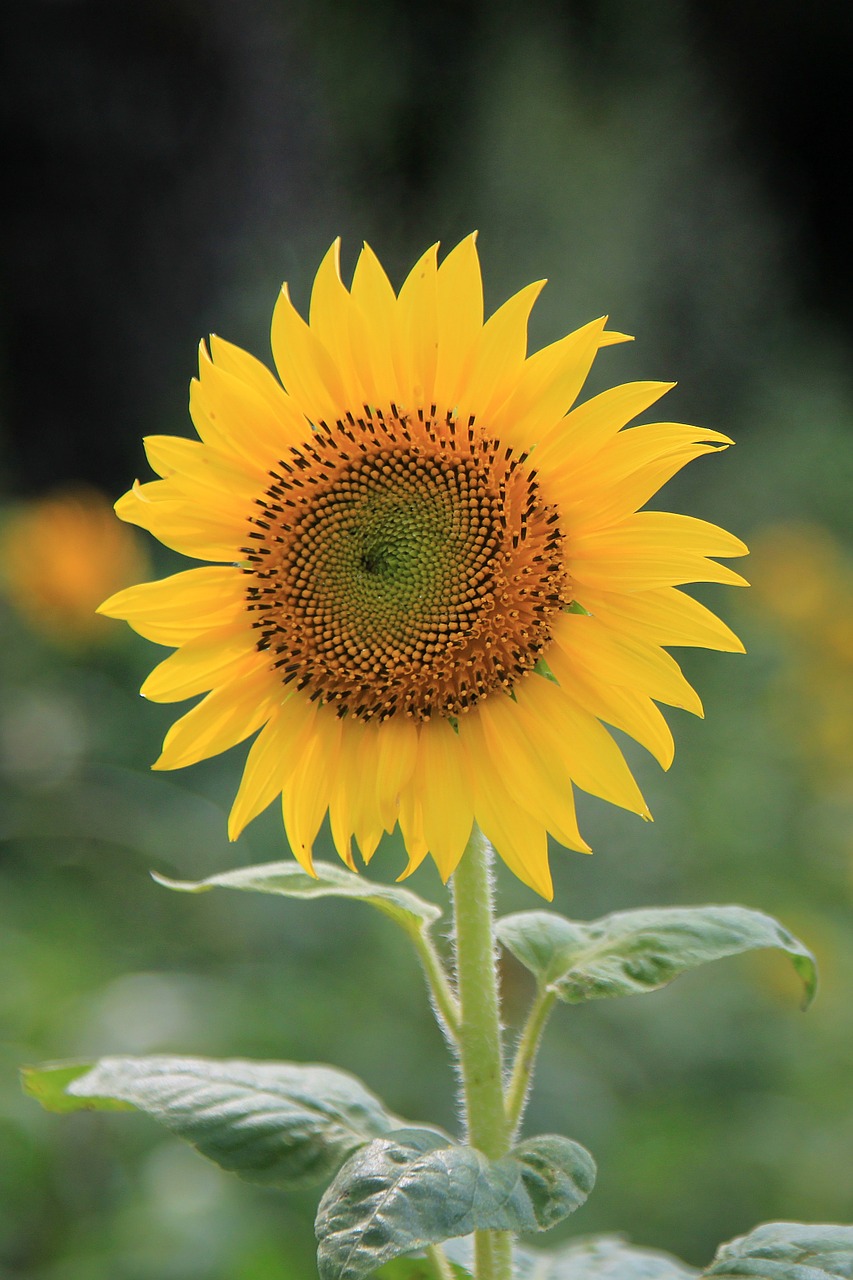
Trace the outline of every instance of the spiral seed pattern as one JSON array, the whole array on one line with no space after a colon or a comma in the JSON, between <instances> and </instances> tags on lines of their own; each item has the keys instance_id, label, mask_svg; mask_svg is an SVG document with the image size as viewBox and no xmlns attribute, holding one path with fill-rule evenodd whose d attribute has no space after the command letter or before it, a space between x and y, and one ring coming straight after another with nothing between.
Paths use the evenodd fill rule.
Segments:
<instances>
[{"instance_id":1,"label":"spiral seed pattern","mask_svg":"<svg viewBox=\"0 0 853 1280\"><path fill-rule=\"evenodd\" d=\"M508 690L533 667L549 643L551 618L572 602L557 508L544 501L528 458L484 434L473 418L463 425L451 414L404 414L394 404L385 412L365 407L361 415L318 425L310 442L295 449L270 472L270 484L252 517L245 563L247 605L258 633L258 649L267 651L280 678L345 714L367 721L402 714L425 722L435 715L457 717L496 689Z\"/></svg>"}]
</instances>

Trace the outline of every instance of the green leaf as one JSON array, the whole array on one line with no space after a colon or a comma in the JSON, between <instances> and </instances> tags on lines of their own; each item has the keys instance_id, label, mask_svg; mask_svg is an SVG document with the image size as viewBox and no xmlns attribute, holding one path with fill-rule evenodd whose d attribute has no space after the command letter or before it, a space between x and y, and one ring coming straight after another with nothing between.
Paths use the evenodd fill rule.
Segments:
<instances>
[{"instance_id":1,"label":"green leaf","mask_svg":"<svg viewBox=\"0 0 853 1280\"><path fill-rule=\"evenodd\" d=\"M477 1150L456 1143L431 1131L408 1128L366 1145L345 1164L321 1201L316 1223L319 1245L318 1262L321 1280L361 1280L392 1259L479 1229L531 1232L549 1228L567 1216L585 1200L594 1183L595 1167L589 1152L567 1139L549 1134L522 1142L504 1158L492 1162Z\"/></svg>"},{"instance_id":2,"label":"green leaf","mask_svg":"<svg viewBox=\"0 0 853 1280\"><path fill-rule=\"evenodd\" d=\"M426 928L443 914L439 907L396 885L389 886L376 883L333 863L319 862L315 864L316 878L311 876L292 860L253 866L215 875L196 882L176 881L154 873L154 879L166 887L183 892L200 893L218 887L307 899L333 896L357 899L367 902L409 930Z\"/></svg>"},{"instance_id":3,"label":"green leaf","mask_svg":"<svg viewBox=\"0 0 853 1280\"><path fill-rule=\"evenodd\" d=\"M695 1280L700 1274L669 1254L630 1245L620 1235L581 1237L553 1251L535 1250L519 1246L514 1250L513 1280ZM447 1251L454 1261L470 1267L474 1258L470 1240L452 1242Z\"/></svg>"},{"instance_id":4,"label":"green leaf","mask_svg":"<svg viewBox=\"0 0 853 1280\"><path fill-rule=\"evenodd\" d=\"M551 1254L528 1250L520 1251L519 1266L516 1270L517 1280L693 1280L699 1273L670 1255L649 1249L633 1247L617 1236L600 1236L578 1240Z\"/></svg>"},{"instance_id":5,"label":"green leaf","mask_svg":"<svg viewBox=\"0 0 853 1280\"><path fill-rule=\"evenodd\" d=\"M68 1063L46 1064L36 1067L25 1067L21 1069L22 1086L24 1093L36 1099L45 1110L56 1113L66 1113L85 1109L94 1110L120 1111L134 1110L132 1104L108 1097L94 1097L78 1098L69 1095L66 1090L71 1083L91 1071L93 1063Z\"/></svg>"},{"instance_id":6,"label":"green leaf","mask_svg":"<svg viewBox=\"0 0 853 1280\"><path fill-rule=\"evenodd\" d=\"M829 1225L813 1225L781 1222L762 1225L748 1234L720 1247L712 1265L701 1273L702 1279L733 1280L748 1277L752 1280L827 1280L831 1277L853 1278L853 1226Z\"/></svg>"},{"instance_id":7,"label":"green leaf","mask_svg":"<svg viewBox=\"0 0 853 1280\"><path fill-rule=\"evenodd\" d=\"M177 1057L107 1057L92 1065L57 1065L26 1070L25 1090L52 1110L135 1108L151 1116L222 1167L252 1181L293 1189L330 1179L355 1149L401 1125L353 1075L325 1066Z\"/></svg>"},{"instance_id":8,"label":"green leaf","mask_svg":"<svg viewBox=\"0 0 853 1280\"><path fill-rule=\"evenodd\" d=\"M397 1258L381 1267L375 1274L376 1280L436 1280L436 1272L433 1263L425 1257ZM456 1280L471 1280L471 1272L468 1268L452 1263L449 1267Z\"/></svg>"},{"instance_id":9,"label":"green leaf","mask_svg":"<svg viewBox=\"0 0 853 1280\"><path fill-rule=\"evenodd\" d=\"M666 985L681 973L706 962L752 950L773 947L787 952L805 985L805 1007L813 1000L817 983L816 961L809 950L775 920L760 912L738 906L715 906L635 910L615 913L593 922L575 922L545 911L521 912L498 921L497 934L502 944L536 976L538 982L566 1003L654 990Z\"/></svg>"}]
</instances>

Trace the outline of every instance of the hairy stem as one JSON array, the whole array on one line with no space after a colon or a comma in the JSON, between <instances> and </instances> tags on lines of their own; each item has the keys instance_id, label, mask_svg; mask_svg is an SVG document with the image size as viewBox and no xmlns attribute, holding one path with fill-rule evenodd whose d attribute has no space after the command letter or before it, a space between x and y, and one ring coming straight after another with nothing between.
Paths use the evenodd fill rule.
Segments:
<instances>
[{"instance_id":1,"label":"hairy stem","mask_svg":"<svg viewBox=\"0 0 853 1280\"><path fill-rule=\"evenodd\" d=\"M426 1254L432 1265L435 1275L436 1280L454 1280L454 1275L449 1262L444 1252L440 1246L428 1246L426 1250Z\"/></svg>"},{"instance_id":2,"label":"hairy stem","mask_svg":"<svg viewBox=\"0 0 853 1280\"><path fill-rule=\"evenodd\" d=\"M506 1111L512 1137L516 1136L523 1117L537 1054L544 1030L556 1000L556 996L539 986L516 1050L509 1082L506 1091Z\"/></svg>"},{"instance_id":3,"label":"hairy stem","mask_svg":"<svg viewBox=\"0 0 853 1280\"><path fill-rule=\"evenodd\" d=\"M469 1143L493 1161L505 1156L509 1150L511 1129L505 1109L503 1083L503 1055L494 928L494 907L491 847L476 827L452 879L455 929L456 970L461 1014L458 1040L462 1097ZM512 1240L508 1233L481 1231L475 1233L475 1280L512 1280Z\"/></svg>"},{"instance_id":4,"label":"hairy stem","mask_svg":"<svg viewBox=\"0 0 853 1280\"><path fill-rule=\"evenodd\" d=\"M434 1010L438 1021L445 1034L453 1044L458 1044L460 1025L460 1011L459 1002L453 990L442 960L428 931L420 927L414 927L408 930L419 957L427 982Z\"/></svg>"}]
</instances>

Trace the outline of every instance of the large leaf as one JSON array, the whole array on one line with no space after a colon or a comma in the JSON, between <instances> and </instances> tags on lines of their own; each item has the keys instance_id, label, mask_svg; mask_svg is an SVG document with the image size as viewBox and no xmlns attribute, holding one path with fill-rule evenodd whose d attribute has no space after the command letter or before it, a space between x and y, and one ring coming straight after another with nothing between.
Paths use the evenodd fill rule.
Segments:
<instances>
[{"instance_id":1,"label":"large leaf","mask_svg":"<svg viewBox=\"0 0 853 1280\"><path fill-rule=\"evenodd\" d=\"M392 1259L477 1230L542 1231L566 1217L585 1200L594 1183L595 1167L589 1152L566 1138L548 1135L523 1141L501 1160L490 1161L480 1152L427 1130L407 1129L375 1141L360 1150L345 1164L322 1199L316 1222L319 1272L322 1280L361 1280Z\"/></svg>"},{"instance_id":2,"label":"large leaf","mask_svg":"<svg viewBox=\"0 0 853 1280\"><path fill-rule=\"evenodd\" d=\"M355 1149L399 1127L402 1121L391 1115L355 1076L326 1066L177 1057L107 1057L94 1064L64 1064L26 1070L23 1087L49 1110L110 1109L130 1106L148 1114L221 1166L249 1180L290 1188L328 1181Z\"/></svg>"},{"instance_id":3,"label":"large leaf","mask_svg":"<svg viewBox=\"0 0 853 1280\"><path fill-rule=\"evenodd\" d=\"M607 1235L580 1238L552 1251L540 1251L517 1245L514 1253L513 1280L695 1280L699 1273L671 1255L630 1245L621 1236ZM473 1266L473 1248L470 1240L453 1241L447 1250L453 1262L468 1269L469 1274Z\"/></svg>"},{"instance_id":4,"label":"large leaf","mask_svg":"<svg viewBox=\"0 0 853 1280\"><path fill-rule=\"evenodd\" d=\"M254 866L214 875L199 881L177 881L155 874L154 879L170 889L193 893L200 893L218 887L305 899L334 896L362 900L378 909L408 930L425 928L443 914L438 906L401 887L376 883L333 863L319 862L315 863L316 877L312 877L293 861L283 861Z\"/></svg>"},{"instance_id":5,"label":"large leaf","mask_svg":"<svg viewBox=\"0 0 853 1280\"><path fill-rule=\"evenodd\" d=\"M703 1280L741 1280L747 1276L751 1280L828 1280L835 1277L853 1278L853 1226L782 1223L763 1224L748 1234L720 1247L712 1265L701 1273Z\"/></svg>"},{"instance_id":6,"label":"large leaf","mask_svg":"<svg viewBox=\"0 0 853 1280\"><path fill-rule=\"evenodd\" d=\"M502 918L496 927L500 942L550 991L566 1003L656 990L683 972L706 962L756 949L777 948L787 952L805 985L805 1005L813 999L818 979L813 955L803 944L775 920L760 912L735 905L632 910L619 912L591 922L572 921L546 911L524 912Z\"/></svg>"}]
</instances>

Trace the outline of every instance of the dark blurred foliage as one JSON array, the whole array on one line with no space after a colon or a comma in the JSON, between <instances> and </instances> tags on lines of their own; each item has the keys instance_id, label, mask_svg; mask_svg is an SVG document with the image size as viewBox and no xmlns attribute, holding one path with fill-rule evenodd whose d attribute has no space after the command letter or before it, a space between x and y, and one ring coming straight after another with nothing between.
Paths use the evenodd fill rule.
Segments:
<instances>
[{"instance_id":1,"label":"dark blurred foliage","mask_svg":"<svg viewBox=\"0 0 853 1280\"><path fill-rule=\"evenodd\" d=\"M392 0L299 0L295 3L165 0L115 4L109 0L35 0L6 8L2 69L4 206L2 407L6 428L5 467L13 490L29 492L71 477L119 490L136 463L136 442L151 422L173 409L200 334L226 322L221 301L247 286L249 258L264 277L310 270L301 257L340 231L374 235L380 253L391 248L401 265L431 236L470 230L476 171L469 158L483 108L505 99L506 68L523 63L532 43L546 46L557 73L572 82L594 124L621 104L625 145L656 86L685 76L708 93L730 136L715 141L733 149L769 195L790 237L787 278L803 299L849 327L853 321L849 233L851 105L844 89L853 23L847 4L702 4L676 0L649 8L612 0L407 4ZM673 188L673 201L718 200L721 192Z\"/></svg>"},{"instance_id":2,"label":"dark blurred foliage","mask_svg":"<svg viewBox=\"0 0 853 1280\"><path fill-rule=\"evenodd\" d=\"M303 306L315 267L335 234L343 234L345 270L366 237L397 282L428 242L451 244L478 225L490 307L533 278L551 276L532 325L537 345L606 310L638 342L602 355L593 386L639 377L679 377L668 413L730 431L739 448L695 464L662 495L662 505L716 520L755 542L754 593L704 593L746 638L749 656L682 655L707 704L704 724L671 714L679 750L669 777L628 748L657 820L652 827L595 802L581 802L594 859L554 852L557 910L584 917L646 903L739 901L774 912L817 949L824 991L806 1018L781 958L762 957L710 967L655 996L560 1011L545 1049L529 1125L582 1139L600 1160L599 1187L565 1231L620 1230L700 1264L718 1242L769 1218L853 1220L853 954L851 508L850 104L844 90L853 19L848 5L534 0L423 5L343 0L88 3L31 1L3 11L2 475L9 505L73 479L117 495L145 468L139 438L153 432L187 433L186 392L199 338L213 329L266 357L271 304L284 277ZM171 777L146 773L175 709L139 703L135 691L160 652L114 625L98 637L30 631L9 604L0 611L0 1027L0 1273L20 1280L300 1280L311 1273L312 1195L285 1199L224 1176L137 1116L49 1117L17 1092L16 1065L46 1058L157 1051L329 1061L356 1071L402 1115L453 1125L452 1076L404 941L358 906L173 896L149 880L149 867L186 877L285 855L277 814L262 816L233 847L224 832L244 750ZM504 971L509 1021L517 1020L528 990L524 974L509 962ZM502 908L536 907L531 894L501 874ZM370 874L393 879L402 853L389 841ZM424 866L412 883L427 896L446 900L433 869ZM149 548L159 574L179 567L178 558Z\"/></svg>"}]
</instances>

